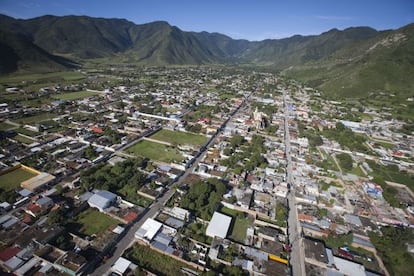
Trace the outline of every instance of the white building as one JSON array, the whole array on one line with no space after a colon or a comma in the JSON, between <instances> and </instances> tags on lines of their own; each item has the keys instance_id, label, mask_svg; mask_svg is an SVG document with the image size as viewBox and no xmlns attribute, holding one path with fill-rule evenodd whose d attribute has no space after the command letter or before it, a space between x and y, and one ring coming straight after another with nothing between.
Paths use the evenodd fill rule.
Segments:
<instances>
[{"instance_id":1,"label":"white building","mask_svg":"<svg viewBox=\"0 0 414 276\"><path fill-rule=\"evenodd\" d=\"M88 203L90 207L95 208L96 208L101 212L105 211L103 210L109 207L117 201L117 195L112 193L108 191L99 191L93 195L88 199Z\"/></svg>"},{"instance_id":2,"label":"white building","mask_svg":"<svg viewBox=\"0 0 414 276\"><path fill-rule=\"evenodd\" d=\"M215 211L212 218L210 221L208 226L206 230L206 235L213 238L217 236L223 239L225 239L229 230L232 219L232 217L216 212Z\"/></svg>"},{"instance_id":3,"label":"white building","mask_svg":"<svg viewBox=\"0 0 414 276\"><path fill-rule=\"evenodd\" d=\"M151 242L152 240L160 230L163 225L163 224L151 218L148 218L144 223L135 233L135 238L148 242Z\"/></svg>"}]
</instances>

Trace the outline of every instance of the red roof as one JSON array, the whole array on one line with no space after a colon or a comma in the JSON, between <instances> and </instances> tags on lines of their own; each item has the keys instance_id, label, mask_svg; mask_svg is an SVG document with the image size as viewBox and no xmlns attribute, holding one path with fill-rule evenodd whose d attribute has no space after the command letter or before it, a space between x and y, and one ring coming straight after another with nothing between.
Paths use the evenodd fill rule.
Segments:
<instances>
[{"instance_id":1,"label":"red roof","mask_svg":"<svg viewBox=\"0 0 414 276\"><path fill-rule=\"evenodd\" d=\"M25 215L25 216L22 221L23 223L27 224L31 224L33 221L31 216L29 215Z\"/></svg>"},{"instance_id":2,"label":"red roof","mask_svg":"<svg viewBox=\"0 0 414 276\"><path fill-rule=\"evenodd\" d=\"M20 248L16 247L10 247L5 249L1 251L0 252L0 261L1 259L4 263L5 262L13 257L19 252L20 252Z\"/></svg>"},{"instance_id":3,"label":"red roof","mask_svg":"<svg viewBox=\"0 0 414 276\"><path fill-rule=\"evenodd\" d=\"M27 211L31 211L34 214L36 214L41 212L41 207L37 204L33 203L26 208Z\"/></svg>"},{"instance_id":4,"label":"red roof","mask_svg":"<svg viewBox=\"0 0 414 276\"><path fill-rule=\"evenodd\" d=\"M91 130L92 132L100 134L103 133L103 129L98 127L92 127Z\"/></svg>"},{"instance_id":5,"label":"red roof","mask_svg":"<svg viewBox=\"0 0 414 276\"><path fill-rule=\"evenodd\" d=\"M123 218L125 221L130 222L134 221L138 216L138 214L134 212L128 212Z\"/></svg>"},{"instance_id":6,"label":"red roof","mask_svg":"<svg viewBox=\"0 0 414 276\"><path fill-rule=\"evenodd\" d=\"M312 222L313 220L313 216L307 215L300 213L298 215L298 220L307 221L308 221Z\"/></svg>"}]
</instances>

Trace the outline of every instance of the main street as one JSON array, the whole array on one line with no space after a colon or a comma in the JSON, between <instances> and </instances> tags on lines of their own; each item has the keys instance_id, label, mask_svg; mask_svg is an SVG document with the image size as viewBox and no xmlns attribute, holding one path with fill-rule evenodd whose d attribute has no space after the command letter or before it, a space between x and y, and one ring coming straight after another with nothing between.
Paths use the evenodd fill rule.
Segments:
<instances>
[{"instance_id":1,"label":"main street","mask_svg":"<svg viewBox=\"0 0 414 276\"><path fill-rule=\"evenodd\" d=\"M284 90L283 94L284 106L285 109L284 113L285 141L285 150L287 162L287 166L286 170L287 176L287 181L290 188L288 195L288 205L289 210L288 219L288 238L291 245L291 250L289 262L291 269L291 274L295 276L297 275L304 276L305 274L304 252L297 212L296 204L295 199L295 186L293 182L292 169L291 150L289 128L289 112L288 103L286 99L286 93Z\"/></svg>"},{"instance_id":2,"label":"main street","mask_svg":"<svg viewBox=\"0 0 414 276\"><path fill-rule=\"evenodd\" d=\"M108 275L111 271L111 267L116 261L124 252L124 251L134 243L134 239L135 233L144 223L147 219L155 216L163 207L166 203L172 196L174 194L175 190L171 187L173 183L181 184L184 179L190 174L200 161L207 152L209 148L214 142L217 137L227 124L237 113L250 97L253 93L252 91L246 98L230 115L223 123L220 129L209 140L206 145L201 148L197 156L190 164L183 174L174 181L176 182L170 183L168 191L161 197L156 200L146 211L144 215L128 229L126 229L127 233L117 242L115 246L115 250L110 258L106 260L106 262L94 270L94 271L91 275L97 276ZM122 147L123 150L127 147Z\"/></svg>"}]
</instances>

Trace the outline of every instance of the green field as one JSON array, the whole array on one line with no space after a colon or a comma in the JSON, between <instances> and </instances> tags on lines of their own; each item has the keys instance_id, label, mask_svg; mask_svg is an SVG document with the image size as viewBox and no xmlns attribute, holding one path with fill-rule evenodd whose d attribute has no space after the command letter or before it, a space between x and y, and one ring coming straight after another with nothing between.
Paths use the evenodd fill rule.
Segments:
<instances>
[{"instance_id":1,"label":"green field","mask_svg":"<svg viewBox=\"0 0 414 276\"><path fill-rule=\"evenodd\" d=\"M188 144L198 146L200 146L206 143L207 139L207 137L200 135L192 133L184 132L174 131L163 129L154 134L154 135L150 136L150 138L162 141L168 142L174 145L183 145Z\"/></svg>"},{"instance_id":2,"label":"green field","mask_svg":"<svg viewBox=\"0 0 414 276\"><path fill-rule=\"evenodd\" d=\"M137 243L132 247L128 248L125 252L123 256L129 260L136 264L140 267L148 270L158 275L184 275L180 268L184 267L194 269L186 264L166 255L157 252L153 250L149 247ZM134 275L145 275L138 272Z\"/></svg>"},{"instance_id":3,"label":"green field","mask_svg":"<svg viewBox=\"0 0 414 276\"><path fill-rule=\"evenodd\" d=\"M37 123L45 121L50 120L58 116L57 114L51 113L45 112L47 113L43 113L36 115L33 116L20 118L15 121L22 124L28 124Z\"/></svg>"},{"instance_id":4,"label":"green field","mask_svg":"<svg viewBox=\"0 0 414 276\"><path fill-rule=\"evenodd\" d=\"M36 82L46 81L52 79L62 79L66 81L70 81L79 80L85 78L84 74L77 72L67 71L65 72L58 72L39 74L23 74L21 75L15 74L7 76L0 77L0 83L9 84L20 83L24 81L38 81Z\"/></svg>"},{"instance_id":5,"label":"green field","mask_svg":"<svg viewBox=\"0 0 414 276\"><path fill-rule=\"evenodd\" d=\"M146 158L148 158L152 160L164 162L168 163L173 162L180 162L184 160L183 156L179 153L177 149L161 144L153 142L143 140L126 149L126 152L129 153Z\"/></svg>"},{"instance_id":6,"label":"green field","mask_svg":"<svg viewBox=\"0 0 414 276\"><path fill-rule=\"evenodd\" d=\"M15 140L24 144L30 144L36 141L34 140L33 140L19 134L14 137L12 138Z\"/></svg>"},{"instance_id":7,"label":"green field","mask_svg":"<svg viewBox=\"0 0 414 276\"><path fill-rule=\"evenodd\" d=\"M4 190L5 191L9 191L14 189L20 186L20 183L33 177L37 175L33 173L26 170L22 168L15 169L17 170L12 171L0 176L0 188Z\"/></svg>"},{"instance_id":8,"label":"green field","mask_svg":"<svg viewBox=\"0 0 414 276\"><path fill-rule=\"evenodd\" d=\"M79 92L71 92L67 93L59 94L52 96L52 98L61 100L65 100L69 101L81 99L96 95L98 94L95 92L85 91L81 91Z\"/></svg>"},{"instance_id":9,"label":"green field","mask_svg":"<svg viewBox=\"0 0 414 276\"><path fill-rule=\"evenodd\" d=\"M74 229L85 235L91 235L95 234L98 235L102 233L110 227L116 225L120 223L119 221L109 216L94 209L90 208L83 212L78 215L73 221L75 225L79 225L80 228Z\"/></svg>"},{"instance_id":10,"label":"green field","mask_svg":"<svg viewBox=\"0 0 414 276\"><path fill-rule=\"evenodd\" d=\"M14 126L5 122L0 122L0 131L3 131L8 130L13 128Z\"/></svg>"},{"instance_id":11,"label":"green field","mask_svg":"<svg viewBox=\"0 0 414 276\"><path fill-rule=\"evenodd\" d=\"M251 224L248 217L245 217L245 214L243 213L223 206L220 211L222 213L232 217L232 222L231 233L229 233L229 237L233 240L244 244L246 236L246 231L249 225Z\"/></svg>"},{"instance_id":12,"label":"green field","mask_svg":"<svg viewBox=\"0 0 414 276\"><path fill-rule=\"evenodd\" d=\"M19 128L14 130L19 133L27 136L34 137L40 135L40 133L38 132L33 131L23 128Z\"/></svg>"}]
</instances>

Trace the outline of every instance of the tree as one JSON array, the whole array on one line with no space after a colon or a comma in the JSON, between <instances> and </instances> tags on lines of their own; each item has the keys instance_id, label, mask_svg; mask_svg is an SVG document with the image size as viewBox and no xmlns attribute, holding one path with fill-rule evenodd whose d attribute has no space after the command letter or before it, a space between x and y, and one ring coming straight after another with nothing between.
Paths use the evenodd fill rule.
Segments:
<instances>
[{"instance_id":1,"label":"tree","mask_svg":"<svg viewBox=\"0 0 414 276\"><path fill-rule=\"evenodd\" d=\"M93 160L98 156L92 145L91 144L85 149L84 154L85 158L86 158L92 161Z\"/></svg>"},{"instance_id":2,"label":"tree","mask_svg":"<svg viewBox=\"0 0 414 276\"><path fill-rule=\"evenodd\" d=\"M336 156L336 157L339 161L340 166L346 171L351 171L353 167L353 160L351 156L349 154L345 153L341 153L337 155Z\"/></svg>"},{"instance_id":3,"label":"tree","mask_svg":"<svg viewBox=\"0 0 414 276\"><path fill-rule=\"evenodd\" d=\"M49 213L47 222L50 224L60 224L65 221L65 212L62 210L64 209L59 208L59 209L52 211Z\"/></svg>"}]
</instances>

